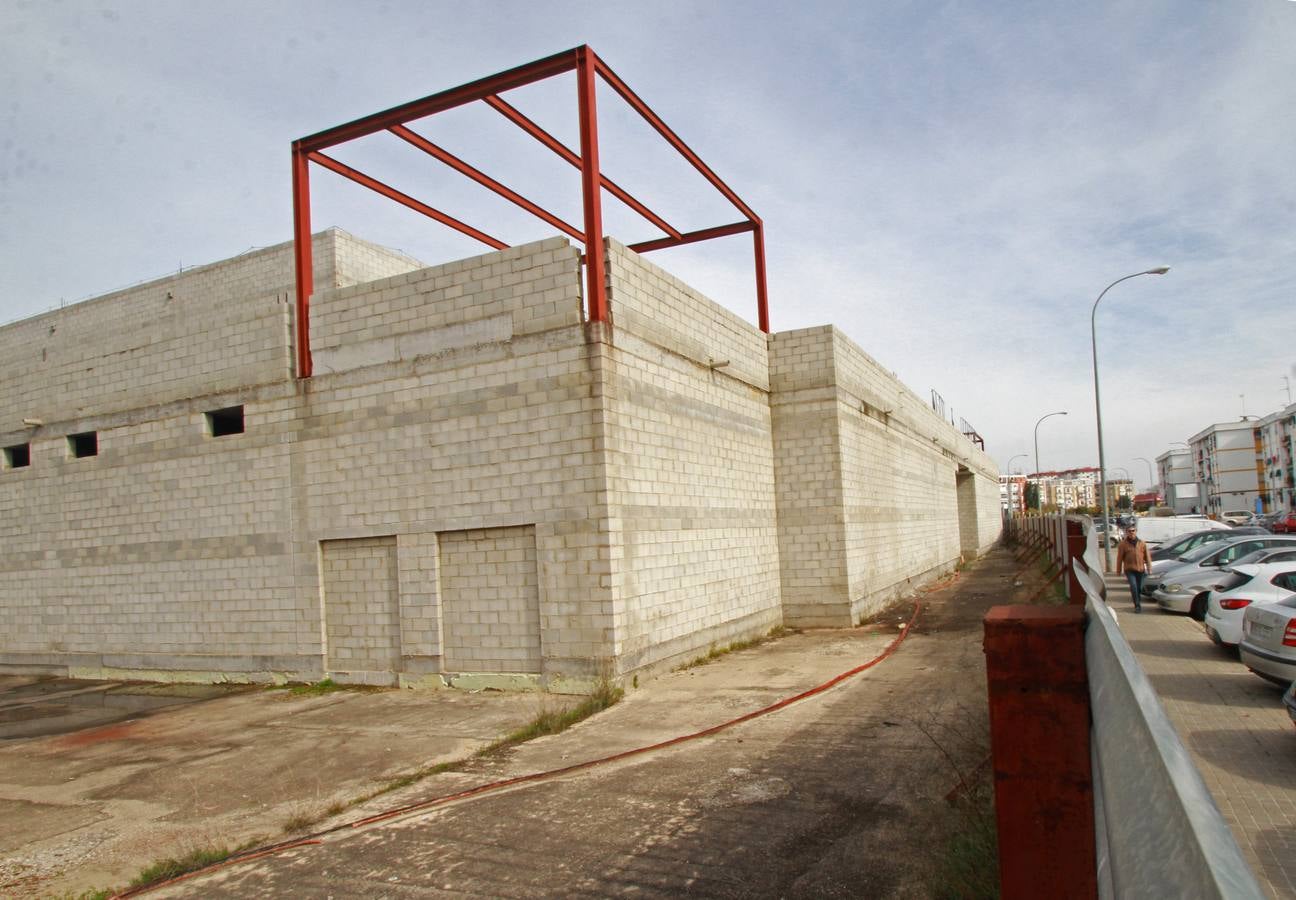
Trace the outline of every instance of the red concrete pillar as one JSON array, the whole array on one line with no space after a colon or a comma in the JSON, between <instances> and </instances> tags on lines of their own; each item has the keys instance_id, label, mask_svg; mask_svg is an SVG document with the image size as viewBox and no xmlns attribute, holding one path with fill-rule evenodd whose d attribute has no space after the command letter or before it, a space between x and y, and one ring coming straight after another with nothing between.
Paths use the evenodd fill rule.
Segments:
<instances>
[{"instance_id":1,"label":"red concrete pillar","mask_svg":"<svg viewBox=\"0 0 1296 900\"><path fill-rule=\"evenodd\" d=\"M1023 898L1093 898L1098 895L1089 730L1089 699L1084 654L1084 611L1079 605L1061 607L1003 606L991 608L984 621L1001 890L1004 900Z\"/></svg>"},{"instance_id":2,"label":"red concrete pillar","mask_svg":"<svg viewBox=\"0 0 1296 900\"><path fill-rule=\"evenodd\" d=\"M1072 560L1077 558L1083 560L1086 544L1083 526L1080 522L1069 519L1066 522L1066 544L1067 550L1065 562L1067 569L1068 598L1070 603L1083 606L1086 599L1085 591L1076 575Z\"/></svg>"}]
</instances>

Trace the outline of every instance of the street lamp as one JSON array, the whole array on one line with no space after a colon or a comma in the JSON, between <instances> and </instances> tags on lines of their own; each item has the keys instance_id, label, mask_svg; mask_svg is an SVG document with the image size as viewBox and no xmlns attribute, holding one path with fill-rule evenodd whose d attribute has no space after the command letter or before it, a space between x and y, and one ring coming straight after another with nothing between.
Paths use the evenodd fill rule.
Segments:
<instances>
[{"instance_id":1,"label":"street lamp","mask_svg":"<svg viewBox=\"0 0 1296 900\"><path fill-rule=\"evenodd\" d=\"M1038 430L1040 425L1044 420L1053 416L1064 415L1069 414L1065 411L1060 411L1047 414L1039 419L1035 425L1034 434L1034 441L1037 484L1037 508L1042 510L1042 499L1040 495L1039 477L1040 469L1038 443Z\"/></svg>"},{"instance_id":2,"label":"street lamp","mask_svg":"<svg viewBox=\"0 0 1296 900\"><path fill-rule=\"evenodd\" d=\"M1096 311L1100 302L1108 291L1117 284L1125 280L1143 275L1165 275L1170 267L1162 266L1122 277L1111 283L1098 295L1091 312L1091 336L1095 392L1095 402L1101 488L1103 521L1105 530L1109 513L1105 467L1105 456L1103 439L1099 385L1098 359L1096 345ZM1104 539L1104 566L1106 572L1112 569L1110 540Z\"/></svg>"},{"instance_id":3,"label":"street lamp","mask_svg":"<svg viewBox=\"0 0 1296 900\"><path fill-rule=\"evenodd\" d=\"M1149 487L1156 494L1158 499L1160 495L1159 489L1154 475L1151 461L1143 457L1134 457L1134 459L1145 462L1148 468L1149 478Z\"/></svg>"}]
</instances>

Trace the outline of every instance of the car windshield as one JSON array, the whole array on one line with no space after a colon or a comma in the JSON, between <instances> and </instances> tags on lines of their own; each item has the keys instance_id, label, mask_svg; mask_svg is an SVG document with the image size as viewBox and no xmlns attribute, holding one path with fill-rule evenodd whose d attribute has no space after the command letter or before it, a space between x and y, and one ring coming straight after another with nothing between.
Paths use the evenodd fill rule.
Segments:
<instances>
[{"instance_id":1,"label":"car windshield","mask_svg":"<svg viewBox=\"0 0 1296 900\"><path fill-rule=\"evenodd\" d=\"M1279 562L1286 562L1296 560L1296 549L1275 551L1270 549L1263 552L1262 558L1255 561L1268 563Z\"/></svg>"},{"instance_id":2,"label":"car windshield","mask_svg":"<svg viewBox=\"0 0 1296 900\"><path fill-rule=\"evenodd\" d=\"M1216 555L1208 557L1202 561L1204 565L1227 565L1239 561L1243 556L1248 555L1263 547L1258 541L1242 541L1237 543L1228 545L1218 550Z\"/></svg>"},{"instance_id":3,"label":"car windshield","mask_svg":"<svg viewBox=\"0 0 1296 900\"><path fill-rule=\"evenodd\" d=\"M1239 565L1259 562L1268 555L1272 551L1261 548L1253 551L1233 560L1233 565Z\"/></svg>"},{"instance_id":4,"label":"car windshield","mask_svg":"<svg viewBox=\"0 0 1296 900\"><path fill-rule=\"evenodd\" d=\"M1208 556L1221 550L1218 542L1213 542L1197 547L1179 557L1180 562L1197 562Z\"/></svg>"}]
</instances>

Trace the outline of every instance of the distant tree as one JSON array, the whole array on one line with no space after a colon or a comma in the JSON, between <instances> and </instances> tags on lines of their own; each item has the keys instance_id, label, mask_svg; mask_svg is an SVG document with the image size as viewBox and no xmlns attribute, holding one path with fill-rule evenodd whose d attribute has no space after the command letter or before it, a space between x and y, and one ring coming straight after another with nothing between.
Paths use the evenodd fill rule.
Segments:
<instances>
[{"instance_id":1,"label":"distant tree","mask_svg":"<svg viewBox=\"0 0 1296 900\"><path fill-rule=\"evenodd\" d=\"M1129 510L1132 506L1132 501L1129 495L1121 494L1117 500L1117 508L1121 510Z\"/></svg>"},{"instance_id":2,"label":"distant tree","mask_svg":"<svg viewBox=\"0 0 1296 900\"><path fill-rule=\"evenodd\" d=\"M1038 485L1027 483L1024 496L1027 509L1039 509L1039 492Z\"/></svg>"}]
</instances>

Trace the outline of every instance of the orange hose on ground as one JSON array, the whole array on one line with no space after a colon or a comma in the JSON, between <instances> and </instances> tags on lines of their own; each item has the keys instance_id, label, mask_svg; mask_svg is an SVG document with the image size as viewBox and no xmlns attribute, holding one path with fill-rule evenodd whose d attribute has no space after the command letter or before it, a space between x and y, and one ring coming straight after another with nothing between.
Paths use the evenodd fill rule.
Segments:
<instances>
[{"instance_id":1,"label":"orange hose on ground","mask_svg":"<svg viewBox=\"0 0 1296 900\"><path fill-rule=\"evenodd\" d=\"M894 653L910 632L921 610L921 601L915 601L913 613L896 637L874 658L819 685L765 707L711 727L656 743L568 766L491 782L474 788L398 807L348 823L343 823L306 836L251 850L186 874L116 894L112 900L137 896L154 889L173 884L228 866L282 852L296 847L320 844L322 837L339 831L361 827L411 813L433 808L523 784L532 783L615 762L715 734L737 725L775 712L793 704L819 694L880 663Z\"/></svg>"}]
</instances>

